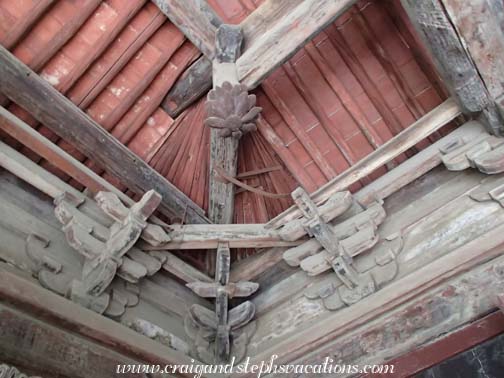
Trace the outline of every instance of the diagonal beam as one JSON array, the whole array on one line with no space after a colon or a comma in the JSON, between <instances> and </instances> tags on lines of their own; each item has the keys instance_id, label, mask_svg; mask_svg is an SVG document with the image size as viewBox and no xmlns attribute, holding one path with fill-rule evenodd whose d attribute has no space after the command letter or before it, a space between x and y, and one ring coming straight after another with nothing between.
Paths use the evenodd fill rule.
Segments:
<instances>
[{"instance_id":1,"label":"diagonal beam","mask_svg":"<svg viewBox=\"0 0 504 378\"><path fill-rule=\"evenodd\" d=\"M215 48L214 48L216 29L222 23L219 17L213 11L205 0L153 0L160 10L167 16L169 20L181 30L184 34L207 58L212 59L214 55Z\"/></svg>"},{"instance_id":2,"label":"diagonal beam","mask_svg":"<svg viewBox=\"0 0 504 378\"><path fill-rule=\"evenodd\" d=\"M262 81L278 67L285 62L326 26L333 21L347 9L354 4L356 0L267 0L240 24L244 34L244 52L237 62L238 78L240 82L247 85L249 89L257 87ZM211 70L205 62L206 58L202 59L189 68L169 92L163 102L163 109L169 113L172 117L176 116L200 97L211 84ZM181 98L180 93L185 93L185 97Z\"/></svg>"},{"instance_id":3,"label":"diagonal beam","mask_svg":"<svg viewBox=\"0 0 504 378\"><path fill-rule=\"evenodd\" d=\"M0 46L0 91L30 113L37 119L59 136L71 143L86 155L93 158L96 162L118 177L133 191L140 193L153 189L162 195L163 199L160 209L170 217L185 217L190 223L209 223L203 211L185 195L147 164L98 125L70 101L4 48Z\"/></svg>"}]
</instances>

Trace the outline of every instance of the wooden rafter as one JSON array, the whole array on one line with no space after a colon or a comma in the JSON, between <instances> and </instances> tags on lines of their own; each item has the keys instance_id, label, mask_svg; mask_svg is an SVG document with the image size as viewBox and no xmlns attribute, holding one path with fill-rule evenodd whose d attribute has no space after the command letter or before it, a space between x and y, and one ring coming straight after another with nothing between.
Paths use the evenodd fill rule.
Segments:
<instances>
[{"instance_id":1,"label":"wooden rafter","mask_svg":"<svg viewBox=\"0 0 504 378\"><path fill-rule=\"evenodd\" d=\"M183 217L191 223L209 223L203 211L178 189L103 129L72 103L44 80L5 49L0 46L0 89L8 97L29 112L52 131L75 146L82 152L93 159L99 164L121 179L131 190L140 193L153 189L160 193L163 199L160 209L169 216Z\"/></svg>"},{"instance_id":2,"label":"wooden rafter","mask_svg":"<svg viewBox=\"0 0 504 378\"><path fill-rule=\"evenodd\" d=\"M250 89L258 86L266 77L298 51L306 43L353 4L356 0L282 0L267 0L240 24L244 34L244 50L242 55L237 61L238 79ZM198 63L193 65L175 84L164 100L163 107L172 117L179 114L205 91L211 81L211 71L203 59ZM208 20L196 34L203 36L207 34L207 28ZM182 88L190 88L192 92L185 95L185 99L181 99ZM193 38L194 32L186 34L189 39ZM174 9L167 12L177 12L181 9ZM195 77L198 85L194 86ZM180 29L185 33L184 28Z\"/></svg>"},{"instance_id":3,"label":"wooden rafter","mask_svg":"<svg viewBox=\"0 0 504 378\"><path fill-rule=\"evenodd\" d=\"M432 110L402 132L391 139L367 156L317 190L312 196L316 203L322 203L333 193L346 189L353 184L395 158L436 131L461 114L461 110L454 100L450 98ZM301 216L299 209L293 206L267 223L272 227L276 227L290 220L295 219Z\"/></svg>"}]
</instances>

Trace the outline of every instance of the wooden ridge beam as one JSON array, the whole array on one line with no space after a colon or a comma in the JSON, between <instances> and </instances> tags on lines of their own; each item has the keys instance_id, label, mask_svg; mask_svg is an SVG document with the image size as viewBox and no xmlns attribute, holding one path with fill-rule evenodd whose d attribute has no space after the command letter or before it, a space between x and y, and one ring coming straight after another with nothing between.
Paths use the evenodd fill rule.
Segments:
<instances>
[{"instance_id":1,"label":"wooden ridge beam","mask_svg":"<svg viewBox=\"0 0 504 378\"><path fill-rule=\"evenodd\" d=\"M318 204L325 202L332 194L346 189L353 184L395 158L433 133L461 114L461 110L454 99L450 98L419 119L406 129L399 134L395 136L370 154L365 157L320 188L312 194L312 199ZM301 217L301 213L297 207L293 206L270 221L267 225L274 228L282 225L291 220Z\"/></svg>"},{"instance_id":2,"label":"wooden ridge beam","mask_svg":"<svg viewBox=\"0 0 504 378\"><path fill-rule=\"evenodd\" d=\"M26 110L52 131L75 146L86 155L93 158L96 162L118 177L133 191L141 194L151 189L156 190L164 198L159 209L170 217L185 217L190 223L209 223L203 211L177 188L136 155L107 132L49 84L5 49L0 46L0 90L8 97Z\"/></svg>"},{"instance_id":3,"label":"wooden ridge beam","mask_svg":"<svg viewBox=\"0 0 504 378\"><path fill-rule=\"evenodd\" d=\"M257 87L262 81L278 67L291 57L326 26L333 21L347 9L354 4L356 0L267 0L253 12L240 24L244 33L244 51L242 55L237 61L238 79L250 89ZM188 69L175 84L168 94L163 102L163 108L173 117L178 115L202 94L206 91L211 81L211 71L203 61ZM190 88L193 93L186 93L185 99L180 98L184 88Z\"/></svg>"}]
</instances>

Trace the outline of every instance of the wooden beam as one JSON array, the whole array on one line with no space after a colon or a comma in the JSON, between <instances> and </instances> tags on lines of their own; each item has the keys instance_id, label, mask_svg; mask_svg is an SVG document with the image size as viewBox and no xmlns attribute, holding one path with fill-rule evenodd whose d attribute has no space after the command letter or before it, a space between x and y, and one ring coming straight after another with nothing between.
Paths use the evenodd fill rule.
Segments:
<instances>
[{"instance_id":1,"label":"wooden beam","mask_svg":"<svg viewBox=\"0 0 504 378\"><path fill-rule=\"evenodd\" d=\"M394 374L366 374L361 378L385 378L412 377L431 367L487 341L503 333L504 331L504 314L496 311L484 317L466 325L455 331L421 347L387 362L387 364L394 365Z\"/></svg>"},{"instance_id":2,"label":"wooden beam","mask_svg":"<svg viewBox=\"0 0 504 378\"><path fill-rule=\"evenodd\" d=\"M46 377L53 376L60 376L80 378L97 377L112 378L117 376L116 369L118 364L139 364L141 361L135 361L99 344L89 341L84 337L67 332L58 327L51 326L28 315L14 310L0 302L0 360L16 366L22 372L33 371L38 375ZM24 375L7 375L11 377L28 377ZM54 353L55 347L59 351ZM75 355L78 350L79 356ZM24 353L19 353L20 349Z\"/></svg>"},{"instance_id":3,"label":"wooden beam","mask_svg":"<svg viewBox=\"0 0 504 378\"><path fill-rule=\"evenodd\" d=\"M499 98L504 92L503 84L504 70L504 30L501 29L499 17L503 17L503 7L502 2L497 2L490 0L441 0L447 12L449 17L457 31L485 84L491 96L495 99Z\"/></svg>"},{"instance_id":4,"label":"wooden beam","mask_svg":"<svg viewBox=\"0 0 504 378\"><path fill-rule=\"evenodd\" d=\"M41 122L55 133L76 147L99 164L121 179L131 190L140 193L153 189L162 195L163 199L160 209L167 215L181 217L185 215L187 221L194 223L209 223L203 211L173 185L113 137L33 71L18 60L4 48L0 46L0 90L13 101L25 109Z\"/></svg>"},{"instance_id":5,"label":"wooden beam","mask_svg":"<svg viewBox=\"0 0 504 378\"><path fill-rule=\"evenodd\" d=\"M355 2L355 0L284 0L267 0L251 14L240 24L244 33L244 53L237 61L239 81L251 89L256 87L272 72L292 56L327 25L334 20ZM171 114L175 115L179 114L206 91L211 81L211 73L208 69L203 70L204 66L201 62L198 67L186 72L173 87L166 97L164 108ZM186 94L187 98L192 100L182 101L178 99L185 88L191 88L192 93ZM190 82L197 76L198 86Z\"/></svg>"},{"instance_id":6,"label":"wooden beam","mask_svg":"<svg viewBox=\"0 0 504 378\"><path fill-rule=\"evenodd\" d=\"M169 364L192 364L191 359L184 354L143 336L119 323L84 308L66 299L22 278L7 270L4 266L0 265L0 295L2 302L13 305L29 313L36 314L39 320L43 320L51 324L83 336L91 340L132 358L151 363L164 365ZM180 373L176 376L187 377L192 377L193 375Z\"/></svg>"},{"instance_id":7,"label":"wooden beam","mask_svg":"<svg viewBox=\"0 0 504 378\"><path fill-rule=\"evenodd\" d=\"M266 32L252 41L248 41L246 49L237 62L239 81L251 88L255 88L272 72L298 51L307 42L318 34L324 28L356 2L353 0L305 0L293 9L271 25L265 25Z\"/></svg>"},{"instance_id":8,"label":"wooden beam","mask_svg":"<svg viewBox=\"0 0 504 378\"><path fill-rule=\"evenodd\" d=\"M183 73L170 90L160 105L173 119L177 117L188 107L204 95L212 86L212 62L206 56L202 56L197 60L188 68Z\"/></svg>"},{"instance_id":9,"label":"wooden beam","mask_svg":"<svg viewBox=\"0 0 504 378\"><path fill-rule=\"evenodd\" d=\"M157 247L146 245L142 245L142 250L175 250L198 249L217 249L219 242L228 243L230 248L258 248L271 247L296 246L307 240L302 239L294 241L286 241L282 240L277 232L265 229L263 224L212 224L208 225L171 225L169 235L172 240Z\"/></svg>"},{"instance_id":10,"label":"wooden beam","mask_svg":"<svg viewBox=\"0 0 504 378\"><path fill-rule=\"evenodd\" d=\"M239 140L233 136L229 137L221 137L218 129L212 128L210 131L210 172L209 195L209 205L208 214L211 221L215 223L224 224L228 224L233 223L234 207L234 184L224 181L219 175L216 169L222 169L228 176L235 177L237 172L237 156ZM221 86L226 82L232 85L239 85L236 75L236 71L234 63L240 54L243 37L241 29L239 27L228 25L222 25L216 37L216 57L213 63L213 85L214 89ZM230 115L226 113L226 118Z\"/></svg>"},{"instance_id":11,"label":"wooden beam","mask_svg":"<svg viewBox=\"0 0 504 378\"><path fill-rule=\"evenodd\" d=\"M214 44L217 27L222 23L218 17L206 2L206 0L152 0L169 19L172 23L176 25L193 44L209 59L213 59L215 51Z\"/></svg>"},{"instance_id":12,"label":"wooden beam","mask_svg":"<svg viewBox=\"0 0 504 378\"><path fill-rule=\"evenodd\" d=\"M2 142L0 142L0 166L23 180L47 195L52 198L56 198L60 196L65 192L70 193L78 198L85 199L84 195L72 187L30 160L26 157ZM188 279L186 282L192 282L192 278L197 277L201 281L209 278L192 266L174 256L170 253L166 252L167 261L164 264L164 269L183 280ZM79 163L82 167L82 174L88 174L91 180L95 176L96 186L100 185L119 196L119 198L127 204L134 204L133 200L93 172L87 172L86 167ZM88 210L97 217L104 214L96 208L91 208L87 206ZM151 221L158 222L157 218L151 217ZM95 203L88 200L87 205ZM64 152L60 150L62 154L64 157ZM29 139L29 134L25 137Z\"/></svg>"},{"instance_id":13,"label":"wooden beam","mask_svg":"<svg viewBox=\"0 0 504 378\"><path fill-rule=\"evenodd\" d=\"M448 89L459 102L465 114L472 114L482 112L486 124L491 132L498 135L502 134L504 127L499 115L494 107L494 103L481 77L452 23L439 0L427 0L423 1L409 0L401 0L401 1L413 24L429 49ZM484 16L484 24L488 21L489 16ZM471 12L470 17L480 17ZM474 29L470 38L474 40ZM498 66L498 62L491 62Z\"/></svg>"},{"instance_id":14,"label":"wooden beam","mask_svg":"<svg viewBox=\"0 0 504 378\"><path fill-rule=\"evenodd\" d=\"M388 172L354 194L356 200L365 207L370 205L377 200L382 200L413 182L442 163L442 155L439 149L462 138L468 140L474 140L488 133L483 125L475 121L470 121L435 143L429 146L404 162L392 170ZM283 254L282 250L272 248L239 261L233 265L231 275L243 279L251 280L267 270L277 265L283 259L278 255Z\"/></svg>"},{"instance_id":15,"label":"wooden beam","mask_svg":"<svg viewBox=\"0 0 504 378\"><path fill-rule=\"evenodd\" d=\"M456 295L458 299L465 296L468 282L474 294L474 303L482 306L480 314L494 308L492 290L504 287L503 275L489 274L504 268L504 258L501 253L504 242L504 225L501 224L430 263L426 264L382 288L368 298L332 314L325 316L318 321L313 321L303 329L296 327L296 332L265 349L251 359L251 363L266 360L273 354L278 355L277 364L290 362L307 363L315 352L319 356L327 356L334 347L333 343L338 343L338 338L355 332L361 327L365 327L381 317L400 313L411 320L411 315L418 307L414 305L428 294L428 303L444 296ZM404 310L403 304L410 304L410 312ZM458 311L470 306L462 306ZM375 344L381 349L381 343ZM239 377L235 374L231 377ZM245 378L251 378L250 374ZM455 319L459 316L454 314Z\"/></svg>"},{"instance_id":16,"label":"wooden beam","mask_svg":"<svg viewBox=\"0 0 504 378\"><path fill-rule=\"evenodd\" d=\"M433 133L461 114L461 110L455 101L450 98L419 119L406 129L391 139L374 151L320 188L312 195L312 199L319 205L328 199L334 193L345 190L353 184L395 158ZM291 220L301 217L301 213L297 207L293 206L273 219L268 223L268 227L277 227Z\"/></svg>"},{"instance_id":17,"label":"wooden beam","mask_svg":"<svg viewBox=\"0 0 504 378\"><path fill-rule=\"evenodd\" d=\"M53 165L70 175L74 179L95 193L99 191L108 191L116 194L127 204L134 204L133 200L86 166L44 137L34 129L11 113L4 108L0 106L0 129L4 131L12 137L45 159Z\"/></svg>"}]
</instances>

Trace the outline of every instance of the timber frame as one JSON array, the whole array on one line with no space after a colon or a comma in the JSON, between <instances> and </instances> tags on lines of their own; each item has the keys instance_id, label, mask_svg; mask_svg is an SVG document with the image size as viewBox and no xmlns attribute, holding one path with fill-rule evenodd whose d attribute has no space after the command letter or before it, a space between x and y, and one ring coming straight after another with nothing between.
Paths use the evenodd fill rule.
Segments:
<instances>
[{"instance_id":1,"label":"timber frame","mask_svg":"<svg viewBox=\"0 0 504 378\"><path fill-rule=\"evenodd\" d=\"M498 17L503 15L487 0L401 0L404 8L429 49L451 97L311 194L301 187L290 193L296 204L265 224L233 224L233 206L240 135L263 125L251 91L326 26L356 2L352 0L268 0L238 26L227 25L201 0L152 0L203 54L188 68L166 96L162 108L175 117L213 87L207 99L210 109L218 102L217 96L231 94L242 99L241 113L223 114L210 110L206 122L211 129L209 208L208 219L198 206L5 49L0 47L0 92L33 114L39 121L89 155L140 196L136 202L0 105L0 129L36 152L89 189L81 193L0 140L0 210L20 214L16 219L0 219L0 234L9 242L0 251L0 357L31 373L42 356L50 355L37 342L29 347L30 362L21 361L15 350L42 334L70 349L81 347L93 352L84 363L106 369L119 363L155 363L164 364L221 363L250 356L258 364L277 354L277 363L316 364L330 355L349 364L380 363L410 352L441 335L461 327L502 306L504 287L504 164L502 64L491 65L486 57L491 52L504 60L504 31ZM351 195L348 188L395 159L457 118L464 117L464 124ZM215 277L196 269L175 254L207 249L209 265L215 266ZM41 366L42 371L66 375L93 376L93 367L76 372L71 363L52 358ZM261 252L231 265L229 248L261 248ZM463 6L494 12L489 20L471 19L462 10ZM17 340L15 329L28 330L24 339ZM233 297L251 297L234 307ZM153 213L158 210L171 221L163 221ZM228 377L255 377L232 372ZM478 32L479 44L468 39ZM304 32L289 32L292 24Z\"/></svg>"}]
</instances>

